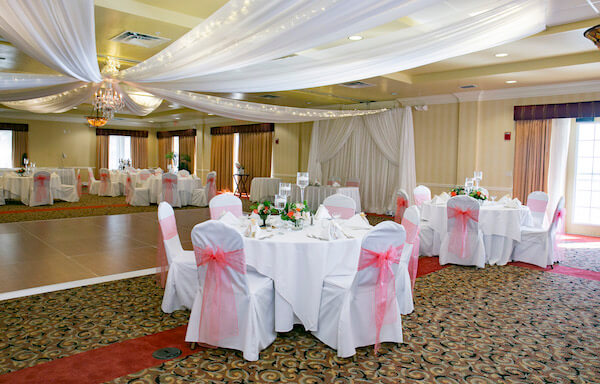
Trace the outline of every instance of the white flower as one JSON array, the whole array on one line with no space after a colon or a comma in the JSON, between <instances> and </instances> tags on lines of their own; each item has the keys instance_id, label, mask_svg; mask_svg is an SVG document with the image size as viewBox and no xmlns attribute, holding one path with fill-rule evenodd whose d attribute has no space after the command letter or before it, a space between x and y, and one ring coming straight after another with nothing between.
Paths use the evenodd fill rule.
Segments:
<instances>
[{"instance_id":1,"label":"white flower","mask_svg":"<svg viewBox=\"0 0 600 384\"><path fill-rule=\"evenodd\" d=\"M303 208L304 210L304 204L302 203L296 203L296 208L298 208L302 210Z\"/></svg>"}]
</instances>

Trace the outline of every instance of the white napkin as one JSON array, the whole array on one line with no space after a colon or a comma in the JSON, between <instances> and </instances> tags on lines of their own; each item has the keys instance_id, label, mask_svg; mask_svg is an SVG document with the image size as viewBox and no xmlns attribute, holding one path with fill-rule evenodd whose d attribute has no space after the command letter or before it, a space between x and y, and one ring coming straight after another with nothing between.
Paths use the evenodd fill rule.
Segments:
<instances>
[{"instance_id":1,"label":"white napkin","mask_svg":"<svg viewBox=\"0 0 600 384\"><path fill-rule=\"evenodd\" d=\"M337 182L335 182L331 185L334 187L340 187L340 184Z\"/></svg>"},{"instance_id":2,"label":"white napkin","mask_svg":"<svg viewBox=\"0 0 600 384\"><path fill-rule=\"evenodd\" d=\"M349 229L369 229L373 227L369 224L369 223L364 213L359 213L361 214L356 214L349 219L345 220L346 221L342 224L344 228Z\"/></svg>"},{"instance_id":3,"label":"white napkin","mask_svg":"<svg viewBox=\"0 0 600 384\"><path fill-rule=\"evenodd\" d=\"M330 219L331 217L330 213L329 212L326 207L322 204L321 204L318 209L315 215L315 219L317 220Z\"/></svg>"},{"instance_id":4,"label":"white napkin","mask_svg":"<svg viewBox=\"0 0 600 384\"><path fill-rule=\"evenodd\" d=\"M441 200L441 202L445 203L452 197L446 192L442 192L439 196Z\"/></svg>"},{"instance_id":5,"label":"white napkin","mask_svg":"<svg viewBox=\"0 0 600 384\"><path fill-rule=\"evenodd\" d=\"M321 222L321 227L316 233L307 235L310 237L317 238L323 240L329 241L339 239L344 239L347 237L342 229L339 224L334 221L330 220Z\"/></svg>"},{"instance_id":6,"label":"white napkin","mask_svg":"<svg viewBox=\"0 0 600 384\"><path fill-rule=\"evenodd\" d=\"M240 222L239 218L232 214L231 212L227 211L222 214L219 220L220 221L227 225L238 228L240 224Z\"/></svg>"},{"instance_id":7,"label":"white napkin","mask_svg":"<svg viewBox=\"0 0 600 384\"><path fill-rule=\"evenodd\" d=\"M517 209L521 207L521 203L519 199L518 198L514 198L514 199L504 202L504 207L509 208Z\"/></svg>"},{"instance_id":8,"label":"white napkin","mask_svg":"<svg viewBox=\"0 0 600 384\"><path fill-rule=\"evenodd\" d=\"M505 194L499 201L500 203L504 203L511 200L511 198L509 194Z\"/></svg>"}]
</instances>

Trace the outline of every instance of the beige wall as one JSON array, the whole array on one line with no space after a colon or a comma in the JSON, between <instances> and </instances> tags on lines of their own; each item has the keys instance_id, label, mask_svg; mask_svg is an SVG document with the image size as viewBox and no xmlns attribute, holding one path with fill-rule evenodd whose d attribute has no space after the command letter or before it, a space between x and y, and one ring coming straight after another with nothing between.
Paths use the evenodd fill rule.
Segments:
<instances>
[{"instance_id":1,"label":"beige wall","mask_svg":"<svg viewBox=\"0 0 600 384\"><path fill-rule=\"evenodd\" d=\"M288 182L295 182L297 172L302 171L306 171L308 166L308 155L310 143L310 137L312 130L312 122L307 123L281 124L275 124L273 151L273 176Z\"/></svg>"}]
</instances>

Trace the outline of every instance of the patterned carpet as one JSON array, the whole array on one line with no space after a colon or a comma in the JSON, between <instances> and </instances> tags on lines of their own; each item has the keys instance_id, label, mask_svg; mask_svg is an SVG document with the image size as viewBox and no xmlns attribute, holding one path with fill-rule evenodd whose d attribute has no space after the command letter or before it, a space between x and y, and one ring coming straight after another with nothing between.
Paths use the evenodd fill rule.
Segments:
<instances>
[{"instance_id":1,"label":"patterned carpet","mask_svg":"<svg viewBox=\"0 0 600 384\"><path fill-rule=\"evenodd\" d=\"M288 333L280 334L274 343L261 353L259 362L246 362L238 351L219 349L201 350L191 355L173 360L115 379L113 383L244 383L257 382L332 383L400 383L404 382L471 383L600 383L600 282L509 266L478 269L453 266L419 278L415 288L415 312L403 318L404 344L383 343L379 356L374 356L372 347L360 348L353 359L341 359L329 348L299 327ZM3 302L0 314L0 373L6 373L124 340L154 333L186 324L188 311L178 311L170 315L160 312L161 291L148 276L51 293Z\"/></svg>"}]
</instances>

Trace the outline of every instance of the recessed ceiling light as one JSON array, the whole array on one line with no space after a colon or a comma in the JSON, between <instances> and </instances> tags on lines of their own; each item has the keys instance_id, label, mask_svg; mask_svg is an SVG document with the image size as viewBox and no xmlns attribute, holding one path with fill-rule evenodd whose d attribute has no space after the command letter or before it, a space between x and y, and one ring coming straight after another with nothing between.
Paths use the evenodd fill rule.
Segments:
<instances>
[{"instance_id":1,"label":"recessed ceiling light","mask_svg":"<svg viewBox=\"0 0 600 384\"><path fill-rule=\"evenodd\" d=\"M214 114L210 113L207 114L210 116L214 116Z\"/></svg>"},{"instance_id":2,"label":"recessed ceiling light","mask_svg":"<svg viewBox=\"0 0 600 384\"><path fill-rule=\"evenodd\" d=\"M151 123L154 123L154 121L152 120L148 121Z\"/></svg>"},{"instance_id":3,"label":"recessed ceiling light","mask_svg":"<svg viewBox=\"0 0 600 384\"><path fill-rule=\"evenodd\" d=\"M179 106L176 104L169 104L170 105L167 107L171 108L175 108Z\"/></svg>"},{"instance_id":4,"label":"recessed ceiling light","mask_svg":"<svg viewBox=\"0 0 600 384\"><path fill-rule=\"evenodd\" d=\"M395 95L394 96L398 94L397 92L392 92L391 95Z\"/></svg>"},{"instance_id":5,"label":"recessed ceiling light","mask_svg":"<svg viewBox=\"0 0 600 384\"><path fill-rule=\"evenodd\" d=\"M179 120L181 118L179 117L175 117L176 120Z\"/></svg>"},{"instance_id":6,"label":"recessed ceiling light","mask_svg":"<svg viewBox=\"0 0 600 384\"><path fill-rule=\"evenodd\" d=\"M499 58L503 57L507 57L508 55L508 53L498 53L494 55Z\"/></svg>"},{"instance_id":7,"label":"recessed ceiling light","mask_svg":"<svg viewBox=\"0 0 600 384\"><path fill-rule=\"evenodd\" d=\"M72 109L77 109L77 107L73 107Z\"/></svg>"},{"instance_id":8,"label":"recessed ceiling light","mask_svg":"<svg viewBox=\"0 0 600 384\"><path fill-rule=\"evenodd\" d=\"M509 84L513 84L518 82L515 80L507 80L506 83Z\"/></svg>"},{"instance_id":9,"label":"recessed ceiling light","mask_svg":"<svg viewBox=\"0 0 600 384\"><path fill-rule=\"evenodd\" d=\"M353 36L349 36L348 39L354 41L362 40L363 38L362 36L358 35L351 35Z\"/></svg>"},{"instance_id":10,"label":"recessed ceiling light","mask_svg":"<svg viewBox=\"0 0 600 384\"><path fill-rule=\"evenodd\" d=\"M307 101L306 104L312 104L312 102L311 101Z\"/></svg>"}]
</instances>

